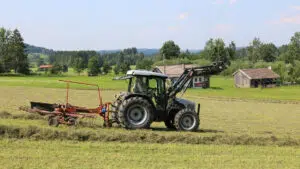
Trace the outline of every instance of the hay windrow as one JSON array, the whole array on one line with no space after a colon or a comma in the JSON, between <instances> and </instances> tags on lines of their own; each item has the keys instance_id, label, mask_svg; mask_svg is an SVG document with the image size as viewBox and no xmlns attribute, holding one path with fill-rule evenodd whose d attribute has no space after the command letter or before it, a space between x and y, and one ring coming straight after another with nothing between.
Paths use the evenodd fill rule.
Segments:
<instances>
[{"instance_id":1,"label":"hay windrow","mask_svg":"<svg viewBox=\"0 0 300 169\"><path fill-rule=\"evenodd\" d=\"M9 125L0 125L0 138L28 139L39 140L63 140L86 141L116 142L124 142L147 143L159 143L163 144L168 143L174 143L197 144L214 144L219 145L223 144L232 145L256 145L263 146L267 145L288 146L300 146L300 140L291 137L279 138L273 135L264 137L255 137L248 135L232 136L234 135L220 134L206 136L187 134L183 134L177 133L165 135L151 131L135 132L117 133L119 132L105 132L103 133L91 130L79 129L74 128L67 130L59 130L55 129L43 128L36 126L32 126L22 127Z\"/></svg>"}]
</instances>

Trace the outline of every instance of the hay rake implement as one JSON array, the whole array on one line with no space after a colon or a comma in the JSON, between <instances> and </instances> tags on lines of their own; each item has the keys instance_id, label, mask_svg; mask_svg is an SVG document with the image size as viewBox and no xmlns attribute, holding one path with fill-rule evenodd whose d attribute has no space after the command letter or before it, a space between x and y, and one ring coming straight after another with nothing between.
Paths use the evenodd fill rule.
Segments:
<instances>
[{"instance_id":1,"label":"hay rake implement","mask_svg":"<svg viewBox=\"0 0 300 169\"><path fill-rule=\"evenodd\" d=\"M67 80L58 80L66 83L66 103L64 104L54 104L39 102L30 102L30 108L22 107L20 107L21 110L26 111L32 113L37 113L44 116L48 116L48 124L51 126L58 126L59 124L74 125L76 124L76 120L80 118L91 118L102 117L104 121L104 127L108 127L112 126L113 121L109 119L111 102L107 102L103 103L99 86L96 84L87 83L71 81ZM89 108L71 105L69 102L69 93L70 83L85 85L92 86L96 87L98 92L99 106L95 108Z\"/></svg>"}]
</instances>

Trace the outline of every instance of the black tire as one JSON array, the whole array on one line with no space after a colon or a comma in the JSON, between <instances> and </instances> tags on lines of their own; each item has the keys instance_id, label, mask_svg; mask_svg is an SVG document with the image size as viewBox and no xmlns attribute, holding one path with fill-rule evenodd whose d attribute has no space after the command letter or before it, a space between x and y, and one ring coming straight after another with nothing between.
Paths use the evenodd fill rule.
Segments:
<instances>
[{"instance_id":1,"label":"black tire","mask_svg":"<svg viewBox=\"0 0 300 169\"><path fill-rule=\"evenodd\" d=\"M151 104L145 99L141 97L131 97L130 99L124 100L120 107L119 114L118 112L119 120L122 126L128 129L134 129L149 128L152 122L153 116L153 109Z\"/></svg>"},{"instance_id":2,"label":"black tire","mask_svg":"<svg viewBox=\"0 0 300 169\"><path fill-rule=\"evenodd\" d=\"M48 123L49 127L50 126L58 127L60 123L59 122L59 116L49 116Z\"/></svg>"},{"instance_id":3,"label":"black tire","mask_svg":"<svg viewBox=\"0 0 300 169\"><path fill-rule=\"evenodd\" d=\"M177 130L182 131L196 131L198 129L199 125L199 118L195 111L191 109L182 109L176 114L174 120L174 124Z\"/></svg>"},{"instance_id":4,"label":"black tire","mask_svg":"<svg viewBox=\"0 0 300 169\"><path fill-rule=\"evenodd\" d=\"M116 101L112 104L112 109L111 118L112 122L116 122L118 125L120 123L118 115L120 104L121 106L120 102Z\"/></svg>"}]
</instances>

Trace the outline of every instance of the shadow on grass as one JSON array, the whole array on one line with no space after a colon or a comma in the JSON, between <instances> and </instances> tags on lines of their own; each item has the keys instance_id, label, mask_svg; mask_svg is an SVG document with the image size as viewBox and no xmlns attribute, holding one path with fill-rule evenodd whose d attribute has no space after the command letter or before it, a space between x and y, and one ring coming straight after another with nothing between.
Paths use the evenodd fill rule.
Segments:
<instances>
[{"instance_id":1,"label":"shadow on grass","mask_svg":"<svg viewBox=\"0 0 300 169\"><path fill-rule=\"evenodd\" d=\"M199 133L223 133L225 132L221 130L207 129L200 129L194 132ZM154 127L156 128L151 128L152 131L177 131L176 129L172 129L161 127Z\"/></svg>"},{"instance_id":2,"label":"shadow on grass","mask_svg":"<svg viewBox=\"0 0 300 169\"><path fill-rule=\"evenodd\" d=\"M219 87L210 87L210 89L215 90L225 90L223 88Z\"/></svg>"}]
</instances>

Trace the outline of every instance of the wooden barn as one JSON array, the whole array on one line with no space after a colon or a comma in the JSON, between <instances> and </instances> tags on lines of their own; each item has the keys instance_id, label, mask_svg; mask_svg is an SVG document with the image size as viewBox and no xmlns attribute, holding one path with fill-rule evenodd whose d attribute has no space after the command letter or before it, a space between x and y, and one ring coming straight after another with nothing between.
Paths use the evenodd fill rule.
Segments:
<instances>
[{"instance_id":1,"label":"wooden barn","mask_svg":"<svg viewBox=\"0 0 300 169\"><path fill-rule=\"evenodd\" d=\"M162 73L168 75L169 79L171 79L172 82L175 82L180 76L184 71L187 67L188 68L196 67L198 65L188 64L177 64L179 65L174 65L158 66L154 68L154 71ZM192 80L190 86L192 88L209 88L210 86L210 77L208 76L194 76Z\"/></svg>"},{"instance_id":2,"label":"wooden barn","mask_svg":"<svg viewBox=\"0 0 300 169\"><path fill-rule=\"evenodd\" d=\"M240 69L233 74L234 78L234 82L236 87L243 88L256 88L260 86L263 87L274 87L277 85L278 79L281 77L270 69L272 68L259 68L257 69Z\"/></svg>"}]
</instances>

